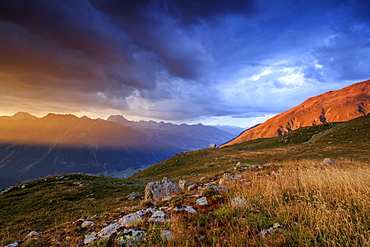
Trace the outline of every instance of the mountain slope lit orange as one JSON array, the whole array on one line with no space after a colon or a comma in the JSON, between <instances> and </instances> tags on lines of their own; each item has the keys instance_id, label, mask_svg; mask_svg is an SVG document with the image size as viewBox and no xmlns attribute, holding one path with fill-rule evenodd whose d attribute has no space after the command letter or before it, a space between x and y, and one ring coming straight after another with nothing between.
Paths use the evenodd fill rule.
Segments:
<instances>
[{"instance_id":1,"label":"mountain slope lit orange","mask_svg":"<svg viewBox=\"0 0 370 247\"><path fill-rule=\"evenodd\" d=\"M363 82L357 83L340 90L330 91L318 96L307 99L306 101L299 105L270 119L263 123L251 129L245 131L233 140L223 145L226 146L260 138L265 138L279 136L301 127L316 125L331 122L338 122L345 121L365 115L370 112L370 80L368 80Z\"/></svg>"}]
</instances>

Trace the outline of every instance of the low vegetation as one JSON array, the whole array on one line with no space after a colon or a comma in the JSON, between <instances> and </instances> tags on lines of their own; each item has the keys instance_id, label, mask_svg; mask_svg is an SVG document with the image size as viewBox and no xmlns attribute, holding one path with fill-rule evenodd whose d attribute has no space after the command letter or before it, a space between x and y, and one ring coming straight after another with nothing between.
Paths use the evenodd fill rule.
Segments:
<instances>
[{"instance_id":1,"label":"low vegetation","mask_svg":"<svg viewBox=\"0 0 370 247\"><path fill-rule=\"evenodd\" d=\"M88 176L79 174L65 175L63 179L52 177L28 182L26 188L19 188L0 196L1 217L0 244L7 244L25 237L31 229L43 233L40 237L20 243L24 246L39 246L43 244L52 246L74 246L81 245L85 235L103 228L105 223L115 222L124 215L142 208L153 207L151 203L140 199L127 200L127 195L134 191L142 192L147 181L160 180L165 176L175 179L185 179L194 184L217 183L225 172L242 176L237 180L224 183L229 189L225 192L210 192L206 194L208 204L203 206L196 204L197 197L190 191L182 191L168 201L159 202L156 207L172 207L177 204L192 206L197 213L178 212L172 214L172 222L161 224L142 221L135 224L135 228L146 232L146 238L139 246L370 246L370 135L370 115L347 122L306 127L277 138L261 139L220 149L214 148L179 154L167 160L135 174L130 180ZM77 222L79 218L92 219L96 225L92 228L83 228ZM90 246L119 246L113 240L96 240ZM246 199L246 205L236 207L231 205L231 199L240 196ZM171 236L168 241L160 235L162 230L171 230ZM326 156L331 158L337 163L327 164L321 163ZM275 225L280 226L267 235L262 231ZM244 171L237 171L234 167L245 167Z\"/></svg>"}]
</instances>

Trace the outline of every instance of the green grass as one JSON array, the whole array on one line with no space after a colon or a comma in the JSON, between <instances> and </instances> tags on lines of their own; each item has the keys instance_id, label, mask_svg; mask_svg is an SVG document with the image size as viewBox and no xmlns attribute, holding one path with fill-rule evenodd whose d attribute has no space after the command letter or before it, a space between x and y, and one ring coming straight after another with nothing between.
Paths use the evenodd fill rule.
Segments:
<instances>
[{"instance_id":1,"label":"green grass","mask_svg":"<svg viewBox=\"0 0 370 247\"><path fill-rule=\"evenodd\" d=\"M14 236L21 231L30 230L43 231L67 222L75 221L81 218L98 214L101 215L118 207L133 205L138 203L138 201L127 201L126 196L134 191L143 192L145 184L138 181L134 181L114 178L95 176L91 176L80 174L64 174L65 179L58 180L56 176L50 177L46 177L47 181L40 179L29 181L21 184L28 184L27 189L18 188L10 192L0 196L0 224L1 228L0 235L0 239L9 236ZM76 182L82 185L75 184Z\"/></svg>"},{"instance_id":2,"label":"green grass","mask_svg":"<svg viewBox=\"0 0 370 247\"><path fill-rule=\"evenodd\" d=\"M10 243L25 235L24 230L49 231L51 236L56 234L63 235L65 224L88 216L97 215L100 223L119 217L122 211L115 208L140 204L140 200L127 201L125 196L134 191L142 192L147 182L159 180L166 176L175 180L185 179L193 183L215 181L225 172L234 172L234 167L238 162L242 165L259 165L271 162L271 166L250 169L242 173L246 184L232 184L229 192L206 196L211 206L207 207L196 207L197 214L178 214L171 225L165 225L163 229L169 229L174 232L174 238L166 243L159 237L161 229L152 224L138 225L140 229L149 231L150 235L143 246L192 246L196 243L205 246L245 246L245 242L250 246L357 246L369 243L370 220L369 209L363 202L369 190L369 185L360 173L369 173L370 141L370 116L364 116L347 122L327 124L302 128L279 137L260 139L222 148L212 148L182 153L135 174L130 179L123 179L77 174L66 174L64 179L60 179L56 176L25 182L30 185L23 189L19 188L0 196L0 244ZM269 227L277 221L289 229L265 239L257 237L260 231ZM159 203L163 206L170 206L175 203L194 205L195 199L187 192L180 192L172 201ZM232 197L241 196L248 197L249 208L241 210L230 207L229 201ZM75 244L81 240L81 235L86 231L74 225L69 231ZM332 158L341 165L334 167L321 167L320 162L327 157ZM111 241L99 241L94 246L112 245ZM365 193L362 197L355 191L361 191ZM44 238L45 243L50 243L50 238ZM272 175L272 171L277 171L279 175ZM30 246L36 243L26 243ZM143 201L141 207L145 206Z\"/></svg>"}]
</instances>

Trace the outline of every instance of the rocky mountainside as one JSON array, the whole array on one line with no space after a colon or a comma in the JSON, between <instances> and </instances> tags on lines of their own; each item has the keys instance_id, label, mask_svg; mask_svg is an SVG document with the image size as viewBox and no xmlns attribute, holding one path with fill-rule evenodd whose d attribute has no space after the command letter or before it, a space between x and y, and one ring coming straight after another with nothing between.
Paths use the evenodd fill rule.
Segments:
<instances>
[{"instance_id":1,"label":"rocky mountainside","mask_svg":"<svg viewBox=\"0 0 370 247\"><path fill-rule=\"evenodd\" d=\"M77 172L88 173L92 174L97 173L121 171L130 168L140 168L157 163L181 151L174 147L159 142L132 128L123 126L109 121L93 120L86 117L80 118L73 115L62 115L50 114L42 118L33 118L26 114L17 114L11 119L0 119L0 174L5 177L22 181L54 174Z\"/></svg>"},{"instance_id":2,"label":"rocky mountainside","mask_svg":"<svg viewBox=\"0 0 370 247\"><path fill-rule=\"evenodd\" d=\"M296 129L306 126L312 126L325 123L347 121L365 115L370 112L370 80L368 80L363 82L357 83L340 90L326 92L326 93L308 99L301 104L268 120L254 128L245 131L233 140L225 145L230 145L260 138L265 138L279 136Z\"/></svg>"},{"instance_id":3,"label":"rocky mountainside","mask_svg":"<svg viewBox=\"0 0 370 247\"><path fill-rule=\"evenodd\" d=\"M136 122L127 120L122 115L112 115L106 120L118 123L124 126L132 127L145 134L151 138L179 148L185 151L196 150L206 148L212 143L217 145L221 145L235 137L235 135L215 127L211 126L205 126L201 124L193 125L182 124L180 125L169 123L150 121L142 121Z\"/></svg>"}]
</instances>

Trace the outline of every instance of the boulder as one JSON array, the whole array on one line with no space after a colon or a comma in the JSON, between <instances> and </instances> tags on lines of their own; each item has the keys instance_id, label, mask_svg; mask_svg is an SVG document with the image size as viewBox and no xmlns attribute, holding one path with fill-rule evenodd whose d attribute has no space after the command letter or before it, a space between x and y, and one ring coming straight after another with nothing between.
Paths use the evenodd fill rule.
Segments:
<instances>
[{"instance_id":1,"label":"boulder","mask_svg":"<svg viewBox=\"0 0 370 247\"><path fill-rule=\"evenodd\" d=\"M265 238L266 236L267 235L281 231L286 230L286 228L280 224L278 223L274 223L273 226L267 229L264 229L260 232L259 237L261 238Z\"/></svg>"},{"instance_id":2,"label":"boulder","mask_svg":"<svg viewBox=\"0 0 370 247\"><path fill-rule=\"evenodd\" d=\"M93 234L87 235L85 235L84 242L85 245L89 244L97 239L96 234L94 231Z\"/></svg>"},{"instance_id":3,"label":"boulder","mask_svg":"<svg viewBox=\"0 0 370 247\"><path fill-rule=\"evenodd\" d=\"M97 234L99 238L104 239L108 238L113 234L117 232L117 228L118 230L121 226L121 225L117 223L113 223L104 228Z\"/></svg>"},{"instance_id":4,"label":"boulder","mask_svg":"<svg viewBox=\"0 0 370 247\"><path fill-rule=\"evenodd\" d=\"M321 163L321 165L338 165L338 163L333 161L333 160L329 158L325 158Z\"/></svg>"},{"instance_id":5,"label":"boulder","mask_svg":"<svg viewBox=\"0 0 370 247\"><path fill-rule=\"evenodd\" d=\"M197 198L196 203L198 205L203 206L208 204L207 198L206 197L202 197L198 199Z\"/></svg>"},{"instance_id":6,"label":"boulder","mask_svg":"<svg viewBox=\"0 0 370 247\"><path fill-rule=\"evenodd\" d=\"M124 216L118 221L120 225L127 227L131 226L136 223L142 220L141 216L138 214L132 213L134 214L129 214Z\"/></svg>"},{"instance_id":7,"label":"boulder","mask_svg":"<svg viewBox=\"0 0 370 247\"><path fill-rule=\"evenodd\" d=\"M182 211L186 211L190 213L196 213L196 212L192 207L184 205L179 204L175 204L175 206L173 210L176 212Z\"/></svg>"},{"instance_id":8,"label":"boulder","mask_svg":"<svg viewBox=\"0 0 370 247\"><path fill-rule=\"evenodd\" d=\"M156 213L155 211L151 217L150 217L148 221L150 222L159 223L171 222L172 221L171 218L170 214L166 213L162 211L156 211Z\"/></svg>"},{"instance_id":9,"label":"boulder","mask_svg":"<svg viewBox=\"0 0 370 247\"><path fill-rule=\"evenodd\" d=\"M235 181L241 178L241 175L233 175L229 173L225 173L225 175L224 173L219 181L219 184L225 184L225 182L228 182Z\"/></svg>"},{"instance_id":10,"label":"boulder","mask_svg":"<svg viewBox=\"0 0 370 247\"><path fill-rule=\"evenodd\" d=\"M95 223L91 221L84 221L81 226L82 227L90 227L95 225Z\"/></svg>"},{"instance_id":11,"label":"boulder","mask_svg":"<svg viewBox=\"0 0 370 247\"><path fill-rule=\"evenodd\" d=\"M154 200L154 201L162 199L165 196L171 195L181 190L181 188L176 182L169 178L165 177L164 177L162 181L157 181L148 183L145 189L145 200Z\"/></svg>"},{"instance_id":12,"label":"boulder","mask_svg":"<svg viewBox=\"0 0 370 247\"><path fill-rule=\"evenodd\" d=\"M116 241L119 244L125 246L136 246L138 243L139 242L144 240L145 236L145 232L140 230L132 229L124 229L123 231L119 233L117 238Z\"/></svg>"},{"instance_id":13,"label":"boulder","mask_svg":"<svg viewBox=\"0 0 370 247\"><path fill-rule=\"evenodd\" d=\"M205 196L208 194L211 194L217 192L223 191L227 191L227 187L224 185L218 185L216 184L208 183L199 188L200 194L200 195Z\"/></svg>"},{"instance_id":14,"label":"boulder","mask_svg":"<svg viewBox=\"0 0 370 247\"><path fill-rule=\"evenodd\" d=\"M178 184L180 188L184 190L188 188L190 185L190 183L185 180L179 180L179 183Z\"/></svg>"}]
</instances>

